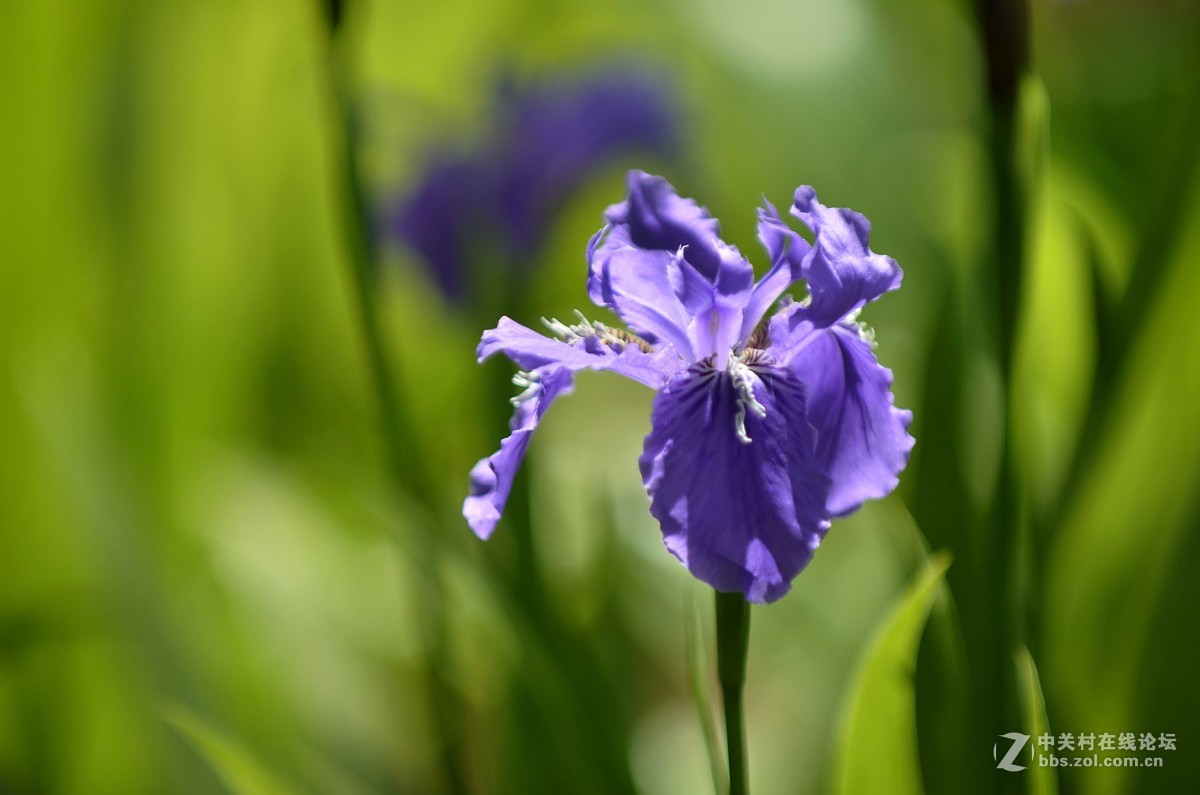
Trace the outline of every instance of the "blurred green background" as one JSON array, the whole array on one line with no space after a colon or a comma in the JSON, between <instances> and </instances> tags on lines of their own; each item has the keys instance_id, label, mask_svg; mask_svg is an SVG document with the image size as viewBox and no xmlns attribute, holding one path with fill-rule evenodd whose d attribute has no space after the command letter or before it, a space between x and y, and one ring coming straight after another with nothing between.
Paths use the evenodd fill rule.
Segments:
<instances>
[{"instance_id":1,"label":"blurred green background","mask_svg":"<svg viewBox=\"0 0 1200 795\"><path fill-rule=\"evenodd\" d=\"M539 582L530 591L508 526L484 546L458 516L469 467L503 435L509 364L475 365L473 345L501 311L527 323L585 308L583 247L632 166L660 172L724 221L724 234L762 268L752 215L762 195L785 206L798 183L873 220L872 245L905 268L904 289L868 309L900 405L914 409L917 450L896 494L838 522L787 598L754 612L747 699L752 790L759 793L955 791L1180 792L1200 781L1199 585L1200 367L1200 176L1197 171L1200 6L1192 2L1034 1L1029 25L1033 76L1022 93L1018 164L1026 232L1013 258L1001 258L986 67L973 5L949 0L819 0L560 2L349 3L333 49L324 6L285 0L42 0L0 6L0 793L712 792L700 712L711 708L711 597L663 548L635 467L649 421L649 390L587 373L541 426L524 471ZM498 74L528 80L605 64L633 64L668 78L682 132L671 156L611 157L570 192L527 271L496 274L521 307L446 302L414 251L385 239L364 283L346 146L374 214L411 189L437 144L487 136ZM994 735L1048 726L1051 732L1175 733L1162 769L995 770ZM403 463L390 463L363 317L365 296L391 377L391 413L403 426ZM1020 285L1014 359L1006 371L989 330L998 274ZM997 723L975 709L989 664L1019 672ZM997 614L1012 622L1021 645L981 662ZM946 587L922 574L931 550L952 554ZM998 543L1016 563L982 578Z\"/></svg>"}]
</instances>

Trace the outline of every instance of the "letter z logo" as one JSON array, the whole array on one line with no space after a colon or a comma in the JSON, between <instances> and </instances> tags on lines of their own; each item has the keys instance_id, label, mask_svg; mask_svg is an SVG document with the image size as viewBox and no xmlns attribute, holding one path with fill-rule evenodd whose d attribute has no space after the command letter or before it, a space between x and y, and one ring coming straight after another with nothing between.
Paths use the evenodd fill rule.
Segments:
<instances>
[{"instance_id":1,"label":"letter z logo","mask_svg":"<svg viewBox=\"0 0 1200 795\"><path fill-rule=\"evenodd\" d=\"M1023 733L1011 732L999 736L1002 738L1011 740L1012 744L1003 758L998 761L997 768L1015 773L1027 768L1023 765L1015 764L1016 759L1031 737ZM998 754L998 744L993 745L993 758L996 759Z\"/></svg>"}]
</instances>

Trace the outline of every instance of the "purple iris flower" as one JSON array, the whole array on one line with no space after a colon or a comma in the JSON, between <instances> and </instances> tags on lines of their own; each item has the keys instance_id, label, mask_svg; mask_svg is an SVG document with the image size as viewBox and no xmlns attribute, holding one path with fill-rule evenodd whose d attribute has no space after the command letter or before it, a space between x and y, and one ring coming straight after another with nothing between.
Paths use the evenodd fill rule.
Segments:
<instances>
[{"instance_id":1,"label":"purple iris flower","mask_svg":"<svg viewBox=\"0 0 1200 795\"><path fill-rule=\"evenodd\" d=\"M669 156L677 146L676 114L665 82L649 73L625 68L521 84L505 80L497 93L495 111L481 140L475 147L460 151L445 149L434 154L410 195L397 206L389 223L395 235L424 257L439 288L450 300L463 300L471 288L473 253L486 249L489 264L498 260L513 268L530 262L544 243L545 233L561 205L582 182L602 166L621 154L652 153Z\"/></svg>"},{"instance_id":2,"label":"purple iris flower","mask_svg":"<svg viewBox=\"0 0 1200 795\"><path fill-rule=\"evenodd\" d=\"M475 533L486 540L496 526L534 429L554 399L571 391L576 370L612 370L657 391L639 468L667 547L696 577L722 592L741 592L753 603L781 598L812 556L831 520L895 489L914 442L908 431L912 413L893 406L892 373L875 360L873 334L856 320L859 309L900 285L902 273L895 261L868 249L869 221L859 213L820 204L812 187L797 188L791 212L813 232L812 245L788 226L768 201L759 211L758 236L770 259L770 270L757 283L747 259L720 239L717 221L693 201L679 197L664 179L636 171L629 174L627 199L605 211L606 223L587 246L589 298L619 316L628 330L580 318L577 324L543 321L556 338L547 337L505 317L483 336L477 352L480 361L501 351L521 367L511 432L496 453L475 465L463 513ZM773 316L767 313L793 283L805 279L810 294L800 303L785 299Z\"/></svg>"}]
</instances>

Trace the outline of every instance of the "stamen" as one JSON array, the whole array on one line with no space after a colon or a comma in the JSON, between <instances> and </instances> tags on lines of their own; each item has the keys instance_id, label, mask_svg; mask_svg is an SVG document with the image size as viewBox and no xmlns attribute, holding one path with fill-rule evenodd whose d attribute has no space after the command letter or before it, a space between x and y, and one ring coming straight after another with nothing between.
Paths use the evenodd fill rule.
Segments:
<instances>
[{"instance_id":1,"label":"stamen","mask_svg":"<svg viewBox=\"0 0 1200 795\"><path fill-rule=\"evenodd\" d=\"M856 326L860 338L869 345L872 350L877 349L876 333L873 328L863 321L859 320L862 310L861 306L849 314L846 318L846 322Z\"/></svg>"},{"instance_id":2,"label":"stamen","mask_svg":"<svg viewBox=\"0 0 1200 795\"><path fill-rule=\"evenodd\" d=\"M643 353L652 353L655 347L641 337L625 329L609 327L598 322L594 324L601 332L601 341L613 347L619 344L623 345L630 344L637 346Z\"/></svg>"},{"instance_id":3,"label":"stamen","mask_svg":"<svg viewBox=\"0 0 1200 795\"><path fill-rule=\"evenodd\" d=\"M542 322L550 331L568 343L573 343L589 337L596 336L597 332L593 323L576 309L575 313L581 322L573 325L566 324L555 318L548 319L543 317Z\"/></svg>"},{"instance_id":4,"label":"stamen","mask_svg":"<svg viewBox=\"0 0 1200 795\"><path fill-rule=\"evenodd\" d=\"M617 352L622 351L626 345L636 345L643 353L652 353L654 348L649 342L628 330L611 327L597 321L589 321L579 310L574 311L580 322L576 324L568 325L555 318L548 319L543 317L542 322L549 330L564 341L571 344L593 337Z\"/></svg>"},{"instance_id":5,"label":"stamen","mask_svg":"<svg viewBox=\"0 0 1200 795\"><path fill-rule=\"evenodd\" d=\"M510 399L510 403L515 407L537 396L542 390L540 374L530 371L518 371L512 378L512 383L523 391Z\"/></svg>"},{"instance_id":6,"label":"stamen","mask_svg":"<svg viewBox=\"0 0 1200 795\"><path fill-rule=\"evenodd\" d=\"M746 350L753 349L763 350L769 347L769 318L765 315L757 324L746 343Z\"/></svg>"},{"instance_id":7,"label":"stamen","mask_svg":"<svg viewBox=\"0 0 1200 795\"><path fill-rule=\"evenodd\" d=\"M556 318L550 318L542 317L541 321L546 328L554 335L565 341L569 341L574 334L571 329Z\"/></svg>"},{"instance_id":8,"label":"stamen","mask_svg":"<svg viewBox=\"0 0 1200 795\"><path fill-rule=\"evenodd\" d=\"M747 434L745 425L747 409L762 420L766 415L766 409L755 397L753 393L754 374L750 367L740 359L735 359L730 363L729 372L734 388L738 395L737 400L738 409L735 421L735 431L738 438L742 443L749 444L752 440Z\"/></svg>"}]
</instances>

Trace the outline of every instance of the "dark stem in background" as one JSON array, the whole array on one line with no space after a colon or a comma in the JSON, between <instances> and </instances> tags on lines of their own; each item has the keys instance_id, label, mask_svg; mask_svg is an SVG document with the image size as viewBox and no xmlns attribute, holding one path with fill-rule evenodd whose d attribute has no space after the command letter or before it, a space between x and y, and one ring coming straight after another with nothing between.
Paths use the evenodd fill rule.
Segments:
<instances>
[{"instance_id":1,"label":"dark stem in background","mask_svg":"<svg viewBox=\"0 0 1200 795\"><path fill-rule=\"evenodd\" d=\"M741 593L715 593L718 678L722 692L728 754L729 782L729 795L748 795L747 767L743 701L743 694L750 623L750 605Z\"/></svg>"},{"instance_id":2,"label":"dark stem in background","mask_svg":"<svg viewBox=\"0 0 1200 795\"><path fill-rule=\"evenodd\" d=\"M329 37L329 74L332 111L338 127L336 134L345 194L345 240L353 277L357 307L372 380L377 395L380 421L393 486L399 494L416 495L431 503L434 493L414 451L416 436L410 413L400 411L397 377L390 364L378 307L378 245L359 158L360 127L354 107L346 59L341 51L345 4L339 0L326 0L322 4ZM428 533L418 533L412 549L427 577L422 626L417 628L428 646L424 676L428 683L431 717L437 737L440 767L446 790L453 795L466 792L457 719L463 710L441 672L449 670L439 543Z\"/></svg>"},{"instance_id":3,"label":"dark stem in background","mask_svg":"<svg viewBox=\"0 0 1200 795\"><path fill-rule=\"evenodd\" d=\"M1025 266L1028 203L1017 160L1020 86L1029 69L1028 0L977 0L975 5L986 62L991 125L990 139L995 201L993 253L982 273L982 293L996 295L992 350L1000 366L1003 388L1001 450L998 479L979 553L973 559L982 589L975 594L984 606L983 615L976 615L967 636L972 658L972 702L980 730L994 736L1021 724L1012 654L1023 641L1026 594L1017 585L1024 562L1018 553L1022 532L1022 492L1013 453L1011 389L1017 318Z\"/></svg>"},{"instance_id":4,"label":"dark stem in background","mask_svg":"<svg viewBox=\"0 0 1200 795\"><path fill-rule=\"evenodd\" d=\"M1026 204L1014 156L1014 149L1017 138L1017 103L1022 79L1029 69L1028 18L1027 0L975 0L985 53L992 124L992 165L996 191L994 242L995 258L985 286L995 289L998 297L997 350L1005 375L1011 374L1016 322L1021 290L1026 229Z\"/></svg>"}]
</instances>

